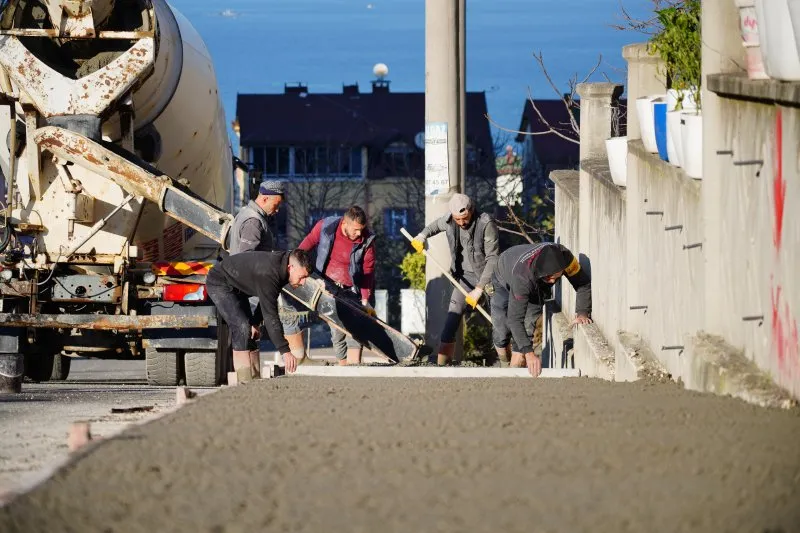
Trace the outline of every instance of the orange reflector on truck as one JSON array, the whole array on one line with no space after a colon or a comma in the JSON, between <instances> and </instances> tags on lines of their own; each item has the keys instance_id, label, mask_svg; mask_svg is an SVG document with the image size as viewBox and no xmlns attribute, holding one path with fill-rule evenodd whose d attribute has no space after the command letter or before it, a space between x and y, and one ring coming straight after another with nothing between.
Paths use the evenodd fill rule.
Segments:
<instances>
[{"instance_id":1,"label":"orange reflector on truck","mask_svg":"<svg viewBox=\"0 0 800 533\"><path fill-rule=\"evenodd\" d=\"M185 262L170 262L161 261L151 264L151 270L157 275L190 275L194 274L203 275L207 274L214 263L210 262L193 261Z\"/></svg>"},{"instance_id":2,"label":"orange reflector on truck","mask_svg":"<svg viewBox=\"0 0 800 533\"><path fill-rule=\"evenodd\" d=\"M202 284L170 284L164 286L163 293L163 300L174 302L201 302L207 299L206 287Z\"/></svg>"}]
</instances>

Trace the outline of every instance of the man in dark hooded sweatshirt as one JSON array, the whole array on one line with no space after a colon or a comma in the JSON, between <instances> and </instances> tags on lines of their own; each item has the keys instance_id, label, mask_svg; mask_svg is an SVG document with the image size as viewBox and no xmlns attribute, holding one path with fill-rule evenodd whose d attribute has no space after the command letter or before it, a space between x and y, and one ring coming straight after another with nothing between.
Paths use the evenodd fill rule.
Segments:
<instances>
[{"instance_id":1,"label":"man in dark hooded sweatshirt","mask_svg":"<svg viewBox=\"0 0 800 533\"><path fill-rule=\"evenodd\" d=\"M552 287L563 274L576 291L576 323L583 324L591 322L591 277L582 269L572 252L562 245L553 243L540 243L514 246L500 254L492 281L494 293L491 299L491 314L493 326L493 342L501 360L508 360L509 337L511 337L511 367L527 367L534 378L541 373L541 348L534 350L531 339L536 322L542 314L542 307L545 300L550 295Z\"/></svg>"}]
</instances>

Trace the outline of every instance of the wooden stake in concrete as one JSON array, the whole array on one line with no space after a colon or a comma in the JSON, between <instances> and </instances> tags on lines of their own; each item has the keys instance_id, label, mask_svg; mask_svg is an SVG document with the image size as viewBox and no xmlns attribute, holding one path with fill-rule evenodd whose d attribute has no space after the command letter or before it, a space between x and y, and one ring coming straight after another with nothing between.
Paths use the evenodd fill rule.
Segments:
<instances>
[{"instance_id":1,"label":"wooden stake in concrete","mask_svg":"<svg viewBox=\"0 0 800 533\"><path fill-rule=\"evenodd\" d=\"M176 402L178 406L182 405L188 402L197 396L197 393L193 391L186 387L181 386L176 388Z\"/></svg>"},{"instance_id":2,"label":"wooden stake in concrete","mask_svg":"<svg viewBox=\"0 0 800 533\"><path fill-rule=\"evenodd\" d=\"M71 424L68 436L68 440L67 442L69 451L74 452L89 443L92 439L89 422L76 422Z\"/></svg>"}]
</instances>

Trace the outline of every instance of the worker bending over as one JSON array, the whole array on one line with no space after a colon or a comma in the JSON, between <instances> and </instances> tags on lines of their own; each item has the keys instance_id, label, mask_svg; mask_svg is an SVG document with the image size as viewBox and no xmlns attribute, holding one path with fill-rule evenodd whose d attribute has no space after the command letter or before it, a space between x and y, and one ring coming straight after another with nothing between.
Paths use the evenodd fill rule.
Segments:
<instances>
[{"instance_id":1,"label":"worker bending over","mask_svg":"<svg viewBox=\"0 0 800 533\"><path fill-rule=\"evenodd\" d=\"M277 251L277 242L270 229L270 218L277 214L285 198L284 184L276 180L267 180L260 183L258 196L239 211L234 219L229 236L229 251L231 255L251 251ZM284 335L294 356L302 363L306 356L300 322L300 315L298 307L291 299L282 294L278 298L279 313ZM260 315L257 298L250 298L251 308L256 308L255 319L260 322Z\"/></svg>"},{"instance_id":2,"label":"worker bending over","mask_svg":"<svg viewBox=\"0 0 800 533\"><path fill-rule=\"evenodd\" d=\"M297 362L283 334L278 312L278 297L286 284L296 287L303 285L311 270L310 260L307 252L300 250L289 252L268 252L260 251L246 252L226 257L212 268L207 276L206 285L209 296L230 328L233 351L233 363L238 381L243 383L260 377L259 352L257 344L259 329L248 301L250 297L257 296L263 317L265 327L271 341L284 358L287 372L295 372Z\"/></svg>"},{"instance_id":3,"label":"worker bending over","mask_svg":"<svg viewBox=\"0 0 800 533\"><path fill-rule=\"evenodd\" d=\"M498 231L496 223L489 214L476 211L470 198L463 194L455 193L449 201L450 214L439 218L427 226L410 242L418 253L423 253L424 241L435 235L445 231L451 258L451 275L466 291L468 295L454 287L451 295L446 319L440 338L437 361L439 365L446 365L452 361L455 345L454 339L464 312L468 313L480 302L485 287L489 284L499 255Z\"/></svg>"},{"instance_id":4,"label":"worker bending over","mask_svg":"<svg viewBox=\"0 0 800 533\"><path fill-rule=\"evenodd\" d=\"M534 378L541 373L541 343L534 349L530 339L542 314L543 303L550 295L552 286L564 274L576 291L576 318L573 323L585 324L591 322L591 277L583 270L570 250L560 244L550 243L541 243L514 246L500 254L492 281L494 291L491 300L491 315L493 327L493 343L501 359L508 360L509 336L512 341L511 367L527 367Z\"/></svg>"}]
</instances>

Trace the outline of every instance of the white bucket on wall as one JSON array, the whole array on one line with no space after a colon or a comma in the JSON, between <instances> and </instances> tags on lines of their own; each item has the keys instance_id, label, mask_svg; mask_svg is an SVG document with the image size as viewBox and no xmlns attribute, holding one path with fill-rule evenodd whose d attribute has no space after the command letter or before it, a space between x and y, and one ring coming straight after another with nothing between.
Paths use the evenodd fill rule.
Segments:
<instances>
[{"instance_id":1,"label":"white bucket on wall","mask_svg":"<svg viewBox=\"0 0 800 533\"><path fill-rule=\"evenodd\" d=\"M627 168L627 157L628 153L627 136L605 139L606 147L611 176L614 183L619 186L626 186Z\"/></svg>"},{"instance_id":2,"label":"white bucket on wall","mask_svg":"<svg viewBox=\"0 0 800 533\"><path fill-rule=\"evenodd\" d=\"M653 108L653 101L665 97L665 95L651 95L637 98L636 103L636 109L642 141L646 150L651 153L658 153L655 132Z\"/></svg>"},{"instance_id":3,"label":"white bucket on wall","mask_svg":"<svg viewBox=\"0 0 800 533\"><path fill-rule=\"evenodd\" d=\"M759 41L763 58L765 71L769 77L786 81L800 81L800 59L788 0L755 0L755 4L758 26Z\"/></svg>"},{"instance_id":4,"label":"white bucket on wall","mask_svg":"<svg viewBox=\"0 0 800 533\"><path fill-rule=\"evenodd\" d=\"M681 100L681 110L676 110L680 94L676 89L671 89L667 91L666 99L667 103L667 142L668 160L670 164L678 167L682 166L683 156L683 151L681 131L681 113L696 109L693 88L684 91Z\"/></svg>"},{"instance_id":5,"label":"white bucket on wall","mask_svg":"<svg viewBox=\"0 0 800 533\"><path fill-rule=\"evenodd\" d=\"M669 163L679 167L683 165L683 153L681 121L683 111L669 111L667 114L667 122L668 142L667 146L668 152Z\"/></svg>"},{"instance_id":6,"label":"white bucket on wall","mask_svg":"<svg viewBox=\"0 0 800 533\"><path fill-rule=\"evenodd\" d=\"M742 45L745 47L747 72L750 79L766 79L768 77L765 71L758 33L758 21L755 6L755 0L734 0L739 10L740 28L740 32L742 40Z\"/></svg>"},{"instance_id":7,"label":"white bucket on wall","mask_svg":"<svg viewBox=\"0 0 800 533\"><path fill-rule=\"evenodd\" d=\"M417 334L425 334L425 329L426 305L425 291L420 289L401 289L401 331L404 335Z\"/></svg>"},{"instance_id":8,"label":"white bucket on wall","mask_svg":"<svg viewBox=\"0 0 800 533\"><path fill-rule=\"evenodd\" d=\"M789 8L791 21L794 33L797 52L800 56L800 0L788 0L788 4Z\"/></svg>"},{"instance_id":9,"label":"white bucket on wall","mask_svg":"<svg viewBox=\"0 0 800 533\"><path fill-rule=\"evenodd\" d=\"M681 116L682 128L681 135L682 139L683 157L682 161L684 170L689 177L696 179L701 179L703 170L703 147L702 114L695 112L685 112Z\"/></svg>"}]
</instances>

